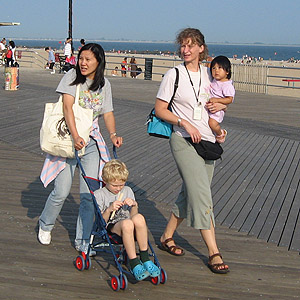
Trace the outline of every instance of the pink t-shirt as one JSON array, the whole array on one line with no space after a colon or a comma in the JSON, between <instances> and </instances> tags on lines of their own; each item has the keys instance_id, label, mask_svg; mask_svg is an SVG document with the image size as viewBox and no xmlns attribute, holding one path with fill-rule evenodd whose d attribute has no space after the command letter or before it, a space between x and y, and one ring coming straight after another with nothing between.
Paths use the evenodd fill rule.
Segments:
<instances>
[{"instance_id":1,"label":"pink t-shirt","mask_svg":"<svg viewBox=\"0 0 300 300\"><path fill-rule=\"evenodd\" d=\"M235 96L235 90L231 80L223 81L218 81L214 79L213 80L210 86L210 96L214 98L218 98L233 97ZM220 124L223 120L225 112L222 110L215 113L212 113L208 112L209 116L209 117L215 119Z\"/></svg>"}]
</instances>

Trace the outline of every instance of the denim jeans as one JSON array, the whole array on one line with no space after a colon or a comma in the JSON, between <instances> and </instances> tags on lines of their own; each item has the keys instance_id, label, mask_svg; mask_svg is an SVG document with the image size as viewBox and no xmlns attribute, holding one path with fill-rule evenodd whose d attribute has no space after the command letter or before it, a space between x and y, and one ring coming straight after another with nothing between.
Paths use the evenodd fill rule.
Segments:
<instances>
[{"instance_id":1,"label":"denim jeans","mask_svg":"<svg viewBox=\"0 0 300 300\"><path fill-rule=\"evenodd\" d=\"M75 170L77 163L76 159L67 158L66 162L66 166L57 176L54 183L54 189L49 195L43 211L39 219L40 227L45 231L51 231L55 224L55 222L70 191ZM78 251L85 251L89 243L90 234L92 229L94 217L94 207L92 197L84 180L82 177L80 171L80 203L79 212L77 220L75 246ZM81 163L87 176L94 178L98 178L99 166L100 161L99 152L95 141L92 138L87 146L85 154L81 159Z\"/></svg>"}]
</instances>

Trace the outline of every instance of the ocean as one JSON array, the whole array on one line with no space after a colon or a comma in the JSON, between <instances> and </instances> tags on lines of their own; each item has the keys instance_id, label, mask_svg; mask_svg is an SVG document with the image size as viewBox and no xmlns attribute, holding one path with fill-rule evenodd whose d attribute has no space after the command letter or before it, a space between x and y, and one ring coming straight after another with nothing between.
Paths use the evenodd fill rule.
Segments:
<instances>
[{"instance_id":1,"label":"ocean","mask_svg":"<svg viewBox=\"0 0 300 300\"><path fill-rule=\"evenodd\" d=\"M270 60L285 61L291 58L298 60L300 60L300 46L283 46L256 44L239 45L223 44L213 44L208 43L209 53L212 56L224 55L230 58L237 54L237 58L241 58L245 55L251 56L256 58L261 57L265 60ZM168 53L172 54L176 51L176 47L174 43L160 43L140 42L96 41L85 41L88 42L96 42L102 45L103 49L107 52L112 51L118 51L130 53ZM54 40L30 40L14 39L15 44L19 47L22 46L32 48L42 48L48 46L54 49L62 49L64 41ZM74 48L77 49L80 45L79 41L73 41Z\"/></svg>"}]
</instances>

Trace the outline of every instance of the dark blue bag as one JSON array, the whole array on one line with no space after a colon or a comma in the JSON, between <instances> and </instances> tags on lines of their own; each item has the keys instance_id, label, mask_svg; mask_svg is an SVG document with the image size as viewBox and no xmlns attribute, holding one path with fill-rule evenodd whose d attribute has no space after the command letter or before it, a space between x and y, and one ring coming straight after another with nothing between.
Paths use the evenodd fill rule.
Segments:
<instances>
[{"instance_id":1,"label":"dark blue bag","mask_svg":"<svg viewBox=\"0 0 300 300\"><path fill-rule=\"evenodd\" d=\"M153 136L168 139L170 138L173 130L173 125L164 121L159 118L155 116L155 109L153 108L147 118L147 133L151 136ZM175 68L176 72L176 76L173 95L169 103L168 108L170 110L171 110L171 106L177 89L178 88L179 76L179 72L177 68Z\"/></svg>"}]
</instances>

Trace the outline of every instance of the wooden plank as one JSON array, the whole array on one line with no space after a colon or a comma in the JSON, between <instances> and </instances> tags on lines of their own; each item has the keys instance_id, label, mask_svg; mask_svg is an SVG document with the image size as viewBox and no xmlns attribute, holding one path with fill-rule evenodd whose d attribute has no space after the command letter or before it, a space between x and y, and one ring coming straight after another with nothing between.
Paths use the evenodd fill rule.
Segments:
<instances>
[{"instance_id":1,"label":"wooden plank","mask_svg":"<svg viewBox=\"0 0 300 300\"><path fill-rule=\"evenodd\" d=\"M288 140L282 140L280 144L281 144L273 159L267 169L261 181L263 185L259 192L257 199L253 204L253 206L242 227L241 226L241 230L249 232L254 235L258 235L264 223L266 226L272 226L272 224L266 224L265 221L265 217L263 213L265 202L269 195L276 181L276 179L280 171L283 164L282 156L286 156L285 155L288 145Z\"/></svg>"},{"instance_id":2,"label":"wooden plank","mask_svg":"<svg viewBox=\"0 0 300 300\"><path fill-rule=\"evenodd\" d=\"M250 193L251 189L250 186L253 181L257 182L261 179L257 174L262 165L261 163L271 150L270 144L272 144L273 138L269 137L263 139L259 145L257 146L258 152L252 154L251 160L246 169L245 167L238 179L234 183L237 187L236 191L231 195L229 200L226 205L226 211L224 208L219 214L218 218L223 219L222 225L225 225L231 227L241 212L246 203L249 196L246 195L246 192ZM266 148L268 149L266 152ZM243 216L240 217L243 218Z\"/></svg>"},{"instance_id":3,"label":"wooden plank","mask_svg":"<svg viewBox=\"0 0 300 300\"><path fill-rule=\"evenodd\" d=\"M278 211L278 215L275 221L274 228L270 236L269 241L273 242L282 246L289 248L294 232L297 221L300 204L299 198L296 197L297 189L299 184L300 172L299 162L300 158L300 150L299 143L295 142L292 150L290 153L291 158L291 162L289 166L279 192L274 201L273 208L269 216L275 215L273 211L280 205L280 211ZM277 199L282 199L281 206ZM297 164L294 162L298 162Z\"/></svg>"}]
</instances>

